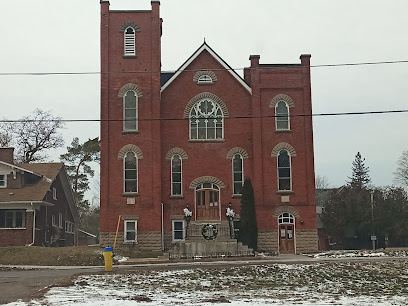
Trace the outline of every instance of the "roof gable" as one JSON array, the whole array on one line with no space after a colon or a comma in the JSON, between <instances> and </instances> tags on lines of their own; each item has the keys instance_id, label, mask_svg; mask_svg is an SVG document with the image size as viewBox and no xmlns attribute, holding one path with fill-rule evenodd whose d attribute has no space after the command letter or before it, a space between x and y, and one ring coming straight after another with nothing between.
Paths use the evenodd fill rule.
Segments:
<instances>
[{"instance_id":1,"label":"roof gable","mask_svg":"<svg viewBox=\"0 0 408 306\"><path fill-rule=\"evenodd\" d=\"M213 49L208 46L206 42L204 42L190 57L187 61L182 64L180 68L165 82L164 82L162 86L161 91L162 92L185 70L201 53L205 50L225 69L252 95L252 91L249 85L227 64Z\"/></svg>"}]
</instances>

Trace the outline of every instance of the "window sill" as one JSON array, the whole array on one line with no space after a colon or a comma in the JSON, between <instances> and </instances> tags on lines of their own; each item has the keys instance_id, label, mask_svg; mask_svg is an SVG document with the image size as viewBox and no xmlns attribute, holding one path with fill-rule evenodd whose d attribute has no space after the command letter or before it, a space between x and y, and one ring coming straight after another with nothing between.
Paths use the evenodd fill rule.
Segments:
<instances>
[{"instance_id":1,"label":"window sill","mask_svg":"<svg viewBox=\"0 0 408 306\"><path fill-rule=\"evenodd\" d=\"M129 245L136 245L139 243L136 241L124 241L124 243L122 244Z\"/></svg>"},{"instance_id":2,"label":"window sill","mask_svg":"<svg viewBox=\"0 0 408 306\"><path fill-rule=\"evenodd\" d=\"M139 131L137 130L135 131L122 131L123 136L124 135L129 134L139 134Z\"/></svg>"},{"instance_id":3,"label":"window sill","mask_svg":"<svg viewBox=\"0 0 408 306\"><path fill-rule=\"evenodd\" d=\"M184 196L182 195L172 195L171 194L170 199L184 199Z\"/></svg>"},{"instance_id":4,"label":"window sill","mask_svg":"<svg viewBox=\"0 0 408 306\"><path fill-rule=\"evenodd\" d=\"M189 139L189 142L198 143L218 143L225 142L225 139Z\"/></svg>"},{"instance_id":5,"label":"window sill","mask_svg":"<svg viewBox=\"0 0 408 306\"><path fill-rule=\"evenodd\" d=\"M234 194L233 193L232 198L242 198L242 194Z\"/></svg>"},{"instance_id":6,"label":"window sill","mask_svg":"<svg viewBox=\"0 0 408 306\"><path fill-rule=\"evenodd\" d=\"M293 195L294 193L294 191L288 190L279 190L281 191L277 191L276 194L281 195Z\"/></svg>"},{"instance_id":7,"label":"window sill","mask_svg":"<svg viewBox=\"0 0 408 306\"><path fill-rule=\"evenodd\" d=\"M26 227L22 227L20 228L0 228L0 230L26 230Z\"/></svg>"},{"instance_id":8,"label":"window sill","mask_svg":"<svg viewBox=\"0 0 408 306\"><path fill-rule=\"evenodd\" d=\"M275 130L276 133L290 133L293 131L289 130L291 129L285 130L281 129L283 130Z\"/></svg>"},{"instance_id":9,"label":"window sill","mask_svg":"<svg viewBox=\"0 0 408 306\"><path fill-rule=\"evenodd\" d=\"M121 194L123 195L121 196L126 197L137 197L141 195L137 192L125 192Z\"/></svg>"},{"instance_id":10,"label":"window sill","mask_svg":"<svg viewBox=\"0 0 408 306\"><path fill-rule=\"evenodd\" d=\"M138 57L135 55L123 55L123 58L126 59L135 59Z\"/></svg>"}]
</instances>

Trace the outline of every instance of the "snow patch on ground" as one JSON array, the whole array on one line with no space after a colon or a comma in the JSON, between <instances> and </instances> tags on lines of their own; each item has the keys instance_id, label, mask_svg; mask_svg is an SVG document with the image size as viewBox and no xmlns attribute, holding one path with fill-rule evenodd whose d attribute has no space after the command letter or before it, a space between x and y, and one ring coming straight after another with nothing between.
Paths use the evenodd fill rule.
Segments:
<instances>
[{"instance_id":1,"label":"snow patch on ground","mask_svg":"<svg viewBox=\"0 0 408 306\"><path fill-rule=\"evenodd\" d=\"M342 250L334 250L313 254L304 254L310 257L317 258L342 258L365 257L408 257L408 251L402 250L395 251L391 250L376 251L366 250L352 250L348 251Z\"/></svg>"},{"instance_id":2,"label":"snow patch on ground","mask_svg":"<svg viewBox=\"0 0 408 306\"><path fill-rule=\"evenodd\" d=\"M136 271L121 273L108 273L79 276L72 286L51 288L44 298L27 303L19 302L8 304L8 306L43 305L108 305L197 305L208 306L213 304L242 306L255 305L345 305L408 305L408 259L395 261L377 262L337 262L310 264L279 264L248 266L212 269L193 269L162 271Z\"/></svg>"}]
</instances>

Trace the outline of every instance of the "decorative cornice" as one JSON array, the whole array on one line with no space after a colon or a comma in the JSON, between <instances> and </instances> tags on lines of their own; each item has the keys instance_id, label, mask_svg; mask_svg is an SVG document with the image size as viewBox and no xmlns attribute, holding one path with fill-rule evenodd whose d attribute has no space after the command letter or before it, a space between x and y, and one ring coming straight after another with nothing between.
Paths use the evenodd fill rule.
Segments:
<instances>
[{"instance_id":1,"label":"decorative cornice","mask_svg":"<svg viewBox=\"0 0 408 306\"><path fill-rule=\"evenodd\" d=\"M127 91L134 91L136 94L138 98L143 97L143 93L141 89L136 85L132 83L127 83L129 84L126 84L120 89L118 93L118 97L124 97Z\"/></svg>"},{"instance_id":2,"label":"decorative cornice","mask_svg":"<svg viewBox=\"0 0 408 306\"><path fill-rule=\"evenodd\" d=\"M249 156L245 149L244 149L240 147L233 147L227 154L227 159L232 159L234 155L238 153L239 154L241 155L243 159L245 159L249 158Z\"/></svg>"},{"instance_id":3,"label":"decorative cornice","mask_svg":"<svg viewBox=\"0 0 408 306\"><path fill-rule=\"evenodd\" d=\"M284 213L288 213L291 214L296 217L300 217L300 215L299 213L294 207L290 206L281 206L277 208L274 213L273 216L277 218L278 217L282 214Z\"/></svg>"},{"instance_id":4,"label":"decorative cornice","mask_svg":"<svg viewBox=\"0 0 408 306\"><path fill-rule=\"evenodd\" d=\"M192 181L189 187L190 189L194 189L199 185L203 183L212 183L216 185L220 188L225 188L225 184L219 179L215 177L211 176L203 176L197 178Z\"/></svg>"},{"instance_id":5,"label":"decorative cornice","mask_svg":"<svg viewBox=\"0 0 408 306\"><path fill-rule=\"evenodd\" d=\"M285 142L284 142L277 144L273 149L271 153L272 158L273 157L277 157L279 153L279 151L283 149L288 151L289 153L292 157L297 156L297 154L294 148L289 144Z\"/></svg>"},{"instance_id":6,"label":"decorative cornice","mask_svg":"<svg viewBox=\"0 0 408 306\"><path fill-rule=\"evenodd\" d=\"M285 101L289 107L293 107L295 106L294 102L288 95L284 94L277 94L271 101L269 107L271 108L275 108L276 104L280 101Z\"/></svg>"},{"instance_id":7,"label":"decorative cornice","mask_svg":"<svg viewBox=\"0 0 408 306\"><path fill-rule=\"evenodd\" d=\"M217 96L216 95L209 92L203 92L193 97L187 104L185 108L184 114L184 118L188 119L190 116L190 112L193 106L199 101L205 99L209 99L217 103L218 103L222 110L224 119L225 118L230 116L229 115L228 109L225 103Z\"/></svg>"},{"instance_id":8,"label":"decorative cornice","mask_svg":"<svg viewBox=\"0 0 408 306\"><path fill-rule=\"evenodd\" d=\"M182 149L178 147L175 147L171 149L166 153L165 159L170 160L172 159L173 155L177 155L176 154L180 156L182 160L184 160L188 159L188 156L186 152Z\"/></svg>"},{"instance_id":9,"label":"decorative cornice","mask_svg":"<svg viewBox=\"0 0 408 306\"><path fill-rule=\"evenodd\" d=\"M135 145L131 144L129 144L122 147L123 148L119 151L118 155L118 159L122 159L125 157L126 153L131 152L135 153L138 159L143 159L143 154L140 148Z\"/></svg>"},{"instance_id":10,"label":"decorative cornice","mask_svg":"<svg viewBox=\"0 0 408 306\"><path fill-rule=\"evenodd\" d=\"M126 28L130 27L129 26L133 28L135 32L140 32L140 28L136 23L129 21L125 21L127 22L124 22L121 26L119 30L119 32L124 32Z\"/></svg>"},{"instance_id":11,"label":"decorative cornice","mask_svg":"<svg viewBox=\"0 0 408 306\"><path fill-rule=\"evenodd\" d=\"M216 75L213 71L209 70L199 70L201 71L197 71L194 76L193 79L194 82L197 83L200 76L204 75L208 75L212 80L212 82L216 82L218 79Z\"/></svg>"}]
</instances>

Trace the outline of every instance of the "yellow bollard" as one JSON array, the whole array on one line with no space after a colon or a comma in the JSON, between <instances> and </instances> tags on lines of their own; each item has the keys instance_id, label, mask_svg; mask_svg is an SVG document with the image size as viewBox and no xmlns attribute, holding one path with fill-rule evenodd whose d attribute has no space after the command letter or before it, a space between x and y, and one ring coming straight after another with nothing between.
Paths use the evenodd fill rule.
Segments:
<instances>
[{"instance_id":1,"label":"yellow bollard","mask_svg":"<svg viewBox=\"0 0 408 306\"><path fill-rule=\"evenodd\" d=\"M105 247L103 254L105 263L105 271L112 271L113 259L113 248L111 247Z\"/></svg>"}]
</instances>

